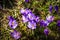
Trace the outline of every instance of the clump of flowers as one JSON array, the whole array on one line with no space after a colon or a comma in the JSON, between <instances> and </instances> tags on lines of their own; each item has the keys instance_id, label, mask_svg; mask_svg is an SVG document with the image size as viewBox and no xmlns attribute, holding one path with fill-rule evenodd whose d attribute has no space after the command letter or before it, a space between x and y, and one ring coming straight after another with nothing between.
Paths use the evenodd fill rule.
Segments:
<instances>
[{"instance_id":1,"label":"clump of flowers","mask_svg":"<svg viewBox=\"0 0 60 40\"><path fill-rule=\"evenodd\" d=\"M46 27L47 26L54 20L54 16L50 15L47 15L46 18L46 20L40 20L40 26Z\"/></svg>"},{"instance_id":2,"label":"clump of flowers","mask_svg":"<svg viewBox=\"0 0 60 40\"><path fill-rule=\"evenodd\" d=\"M11 36L15 39L19 39L21 37L20 33L15 30L12 29L15 29L18 25L18 24L16 20L11 16L9 16L8 20L9 18L9 23L8 24L13 31L10 32Z\"/></svg>"},{"instance_id":3,"label":"clump of flowers","mask_svg":"<svg viewBox=\"0 0 60 40\"><path fill-rule=\"evenodd\" d=\"M33 14L33 12L29 9L23 9L23 7L20 11L20 12L22 15L22 19L24 23L28 22L28 28L32 29L36 29L36 23L39 22L39 17Z\"/></svg>"}]
</instances>

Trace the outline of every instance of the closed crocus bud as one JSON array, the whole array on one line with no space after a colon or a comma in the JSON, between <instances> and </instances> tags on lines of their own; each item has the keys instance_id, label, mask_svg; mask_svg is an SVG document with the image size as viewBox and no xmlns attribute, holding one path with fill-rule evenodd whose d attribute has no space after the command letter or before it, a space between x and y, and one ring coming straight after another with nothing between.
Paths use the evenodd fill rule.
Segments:
<instances>
[{"instance_id":1,"label":"closed crocus bud","mask_svg":"<svg viewBox=\"0 0 60 40\"><path fill-rule=\"evenodd\" d=\"M54 6L56 13L58 10L58 6L56 6L58 5Z\"/></svg>"},{"instance_id":2,"label":"closed crocus bud","mask_svg":"<svg viewBox=\"0 0 60 40\"><path fill-rule=\"evenodd\" d=\"M15 30L10 33L11 35L14 39L18 39L21 38L21 34Z\"/></svg>"},{"instance_id":3,"label":"closed crocus bud","mask_svg":"<svg viewBox=\"0 0 60 40\"><path fill-rule=\"evenodd\" d=\"M49 7L49 10L51 13L53 8L51 4Z\"/></svg>"},{"instance_id":4,"label":"closed crocus bud","mask_svg":"<svg viewBox=\"0 0 60 40\"><path fill-rule=\"evenodd\" d=\"M57 26L59 26L60 28L60 20L57 21Z\"/></svg>"},{"instance_id":5,"label":"closed crocus bud","mask_svg":"<svg viewBox=\"0 0 60 40\"><path fill-rule=\"evenodd\" d=\"M45 29L44 30L44 34L47 35L48 35L49 31L47 28Z\"/></svg>"}]
</instances>

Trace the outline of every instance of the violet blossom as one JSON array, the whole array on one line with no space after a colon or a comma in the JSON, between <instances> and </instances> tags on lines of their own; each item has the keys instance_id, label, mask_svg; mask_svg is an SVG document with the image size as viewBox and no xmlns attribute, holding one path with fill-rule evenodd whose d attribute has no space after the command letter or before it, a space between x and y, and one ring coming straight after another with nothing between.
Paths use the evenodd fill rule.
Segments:
<instances>
[{"instance_id":1,"label":"violet blossom","mask_svg":"<svg viewBox=\"0 0 60 40\"><path fill-rule=\"evenodd\" d=\"M45 27L49 25L49 22L45 20L41 20L40 22L40 26Z\"/></svg>"},{"instance_id":2,"label":"violet blossom","mask_svg":"<svg viewBox=\"0 0 60 40\"><path fill-rule=\"evenodd\" d=\"M54 5L55 11L58 11L58 6L56 5L55 7Z\"/></svg>"},{"instance_id":3,"label":"violet blossom","mask_svg":"<svg viewBox=\"0 0 60 40\"><path fill-rule=\"evenodd\" d=\"M31 29L36 29L36 22L32 21L30 23L29 21L27 27Z\"/></svg>"},{"instance_id":4,"label":"violet blossom","mask_svg":"<svg viewBox=\"0 0 60 40\"><path fill-rule=\"evenodd\" d=\"M46 15L46 19L48 22L52 22L54 20L54 16L50 15L48 15L47 17Z\"/></svg>"},{"instance_id":5,"label":"violet blossom","mask_svg":"<svg viewBox=\"0 0 60 40\"><path fill-rule=\"evenodd\" d=\"M21 36L21 34L15 30L14 31L10 33L13 38L15 39L19 39Z\"/></svg>"},{"instance_id":6,"label":"violet blossom","mask_svg":"<svg viewBox=\"0 0 60 40\"><path fill-rule=\"evenodd\" d=\"M7 24L11 27L9 28L15 29L18 25L18 24L14 18L12 17L9 18L9 23Z\"/></svg>"},{"instance_id":7,"label":"violet blossom","mask_svg":"<svg viewBox=\"0 0 60 40\"><path fill-rule=\"evenodd\" d=\"M44 30L44 34L47 35L48 35L49 31L47 28L45 29Z\"/></svg>"},{"instance_id":8,"label":"violet blossom","mask_svg":"<svg viewBox=\"0 0 60 40\"><path fill-rule=\"evenodd\" d=\"M51 13L53 8L51 4L49 7L49 10Z\"/></svg>"},{"instance_id":9,"label":"violet blossom","mask_svg":"<svg viewBox=\"0 0 60 40\"><path fill-rule=\"evenodd\" d=\"M30 21L31 19L31 21L35 19L35 15L33 13L29 13L27 16Z\"/></svg>"}]
</instances>

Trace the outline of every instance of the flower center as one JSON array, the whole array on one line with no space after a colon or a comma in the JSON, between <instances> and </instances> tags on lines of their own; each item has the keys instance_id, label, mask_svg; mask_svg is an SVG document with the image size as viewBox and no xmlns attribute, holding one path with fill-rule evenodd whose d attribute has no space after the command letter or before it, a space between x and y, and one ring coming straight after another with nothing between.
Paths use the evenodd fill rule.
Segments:
<instances>
[{"instance_id":1,"label":"flower center","mask_svg":"<svg viewBox=\"0 0 60 40\"><path fill-rule=\"evenodd\" d=\"M32 24L32 27L34 27L34 24Z\"/></svg>"},{"instance_id":2,"label":"flower center","mask_svg":"<svg viewBox=\"0 0 60 40\"><path fill-rule=\"evenodd\" d=\"M14 22L12 22L12 25L14 25Z\"/></svg>"}]
</instances>

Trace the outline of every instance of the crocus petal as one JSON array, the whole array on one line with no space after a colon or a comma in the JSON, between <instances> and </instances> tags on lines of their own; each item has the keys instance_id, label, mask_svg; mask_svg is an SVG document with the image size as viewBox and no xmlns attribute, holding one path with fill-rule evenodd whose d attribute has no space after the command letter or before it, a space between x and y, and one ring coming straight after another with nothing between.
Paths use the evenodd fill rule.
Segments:
<instances>
[{"instance_id":1,"label":"crocus petal","mask_svg":"<svg viewBox=\"0 0 60 40\"><path fill-rule=\"evenodd\" d=\"M24 14L25 13L25 9L22 8L20 11L21 14Z\"/></svg>"},{"instance_id":2,"label":"crocus petal","mask_svg":"<svg viewBox=\"0 0 60 40\"><path fill-rule=\"evenodd\" d=\"M22 15L22 19L24 23L28 22L28 18L26 16Z\"/></svg>"},{"instance_id":3,"label":"crocus petal","mask_svg":"<svg viewBox=\"0 0 60 40\"><path fill-rule=\"evenodd\" d=\"M40 20L38 16L36 16L35 19L36 22L39 22Z\"/></svg>"},{"instance_id":4,"label":"crocus petal","mask_svg":"<svg viewBox=\"0 0 60 40\"><path fill-rule=\"evenodd\" d=\"M15 19L11 16L8 17L9 21L13 20L12 21Z\"/></svg>"},{"instance_id":5,"label":"crocus petal","mask_svg":"<svg viewBox=\"0 0 60 40\"><path fill-rule=\"evenodd\" d=\"M32 12L31 10L27 8L26 10L25 8L25 13L26 15Z\"/></svg>"}]
</instances>

